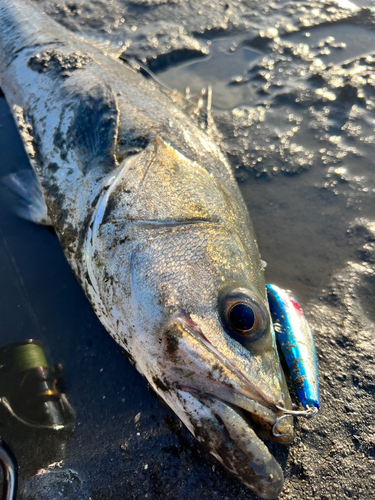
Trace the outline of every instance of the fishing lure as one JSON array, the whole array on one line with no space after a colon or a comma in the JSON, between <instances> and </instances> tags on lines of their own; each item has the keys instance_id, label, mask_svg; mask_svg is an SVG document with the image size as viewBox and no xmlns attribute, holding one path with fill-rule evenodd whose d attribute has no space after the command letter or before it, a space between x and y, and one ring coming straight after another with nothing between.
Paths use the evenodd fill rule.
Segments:
<instances>
[{"instance_id":1,"label":"fishing lure","mask_svg":"<svg viewBox=\"0 0 375 500\"><path fill-rule=\"evenodd\" d=\"M278 423L285 418L295 416L313 417L317 413L320 407L320 401L317 356L312 332L301 307L290 291L283 290L275 285L268 284L267 289L269 304L275 332L283 354L296 388L301 403L306 411L292 411L280 408L285 414L277 420L273 428L273 435L280 436L276 431Z\"/></svg>"}]
</instances>

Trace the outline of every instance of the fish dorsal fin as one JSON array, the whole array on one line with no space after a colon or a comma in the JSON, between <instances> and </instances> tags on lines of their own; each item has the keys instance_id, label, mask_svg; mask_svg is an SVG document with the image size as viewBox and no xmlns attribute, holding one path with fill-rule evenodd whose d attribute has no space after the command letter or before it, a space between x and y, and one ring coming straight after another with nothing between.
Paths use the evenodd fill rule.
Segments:
<instances>
[{"instance_id":1,"label":"fish dorsal fin","mask_svg":"<svg viewBox=\"0 0 375 500\"><path fill-rule=\"evenodd\" d=\"M198 124L198 125L215 139L220 137L216 127L214 120L211 113L212 97L212 87L203 88L200 92L192 96L190 94L190 89L187 87L184 94L170 87L146 66L139 61L125 55L126 54L121 54L119 58L129 65L133 70L142 72L153 79L159 86L163 92L167 94L170 98L187 112Z\"/></svg>"},{"instance_id":2,"label":"fish dorsal fin","mask_svg":"<svg viewBox=\"0 0 375 500\"><path fill-rule=\"evenodd\" d=\"M197 123L201 129L205 130L207 134L211 136L215 140L220 144L220 135L217 129L211 112L212 104L212 87L208 86L207 88L204 88L198 93L193 96L190 95L190 89L186 87L184 101L185 103L184 108L188 113Z\"/></svg>"},{"instance_id":3,"label":"fish dorsal fin","mask_svg":"<svg viewBox=\"0 0 375 500\"><path fill-rule=\"evenodd\" d=\"M211 114L212 96L212 87L208 85L207 89L204 88L198 93L193 96L190 95L190 89L187 87L185 91L185 97L186 103L185 108L188 113L195 119L202 129L207 130L214 126L214 122Z\"/></svg>"},{"instance_id":4,"label":"fish dorsal fin","mask_svg":"<svg viewBox=\"0 0 375 500\"><path fill-rule=\"evenodd\" d=\"M75 112L75 116L67 132L68 145L80 169L85 173L90 169L94 167L101 167L104 171L108 171L117 166L116 153L117 141L119 122L119 112L115 95L111 88L105 84L99 84L90 88L88 92L82 97Z\"/></svg>"}]
</instances>

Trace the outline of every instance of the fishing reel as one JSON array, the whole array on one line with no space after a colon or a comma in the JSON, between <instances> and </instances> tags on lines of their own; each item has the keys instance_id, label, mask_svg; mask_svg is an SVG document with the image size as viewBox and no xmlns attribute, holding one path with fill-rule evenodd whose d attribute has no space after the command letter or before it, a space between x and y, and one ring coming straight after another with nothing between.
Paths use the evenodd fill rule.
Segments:
<instances>
[{"instance_id":1,"label":"fishing reel","mask_svg":"<svg viewBox=\"0 0 375 500\"><path fill-rule=\"evenodd\" d=\"M63 369L61 364L52 365L48 364L41 341L30 339L8 344L0 348L0 436L5 439L7 446L0 442L0 462L4 471L3 492L2 500L13 500L12 491L16 489L17 476L16 455L19 468L19 473L23 478L27 478L41 468L51 463L58 462L65 458L67 445L73 435L75 420L75 412L66 396ZM13 455L7 445L13 450Z\"/></svg>"},{"instance_id":2,"label":"fishing reel","mask_svg":"<svg viewBox=\"0 0 375 500\"><path fill-rule=\"evenodd\" d=\"M0 416L3 411L16 421L28 428L37 429L58 430L71 428L74 423L75 412L67 400L65 393L65 386L63 374L63 368L61 364L53 365L48 365L41 342L33 339L13 343L0 348Z\"/></svg>"}]
</instances>

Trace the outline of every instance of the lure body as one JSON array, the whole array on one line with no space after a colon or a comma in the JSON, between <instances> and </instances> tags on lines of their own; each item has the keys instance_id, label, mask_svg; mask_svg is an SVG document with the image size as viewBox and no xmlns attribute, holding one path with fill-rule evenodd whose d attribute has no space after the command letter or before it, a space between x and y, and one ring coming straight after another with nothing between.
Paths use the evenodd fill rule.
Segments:
<instances>
[{"instance_id":1,"label":"lure body","mask_svg":"<svg viewBox=\"0 0 375 500\"><path fill-rule=\"evenodd\" d=\"M305 317L302 309L291 293L276 286L268 284L267 289L270 309L274 324L274 328L282 351L294 382L299 397L302 404L305 408L311 407L320 408L320 400L317 358L314 340L310 327Z\"/></svg>"}]
</instances>

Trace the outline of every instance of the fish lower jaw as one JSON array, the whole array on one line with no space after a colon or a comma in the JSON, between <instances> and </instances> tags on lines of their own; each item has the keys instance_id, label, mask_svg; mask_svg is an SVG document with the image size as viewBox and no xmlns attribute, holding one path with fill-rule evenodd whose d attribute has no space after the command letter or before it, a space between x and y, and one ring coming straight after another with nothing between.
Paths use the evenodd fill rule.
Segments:
<instances>
[{"instance_id":1,"label":"fish lower jaw","mask_svg":"<svg viewBox=\"0 0 375 500\"><path fill-rule=\"evenodd\" d=\"M277 498L282 489L284 481L282 469L255 430L256 426L250 416L241 408L212 395L206 394L191 387L183 386L176 390L178 394L177 403L184 403L173 408L195 437L205 449L218 459L225 469L239 480L259 497L270 500Z\"/></svg>"},{"instance_id":2,"label":"fish lower jaw","mask_svg":"<svg viewBox=\"0 0 375 500\"><path fill-rule=\"evenodd\" d=\"M274 420L271 421L264 419L258 415L250 412L240 407L235 408L243 417L247 422L254 430L259 438L263 440L267 439L284 445L290 444L294 438L294 430L293 425L289 421L285 423L281 432L279 426L278 429L279 435L275 435L273 432L274 426L278 419L281 415L275 414Z\"/></svg>"},{"instance_id":3,"label":"fish lower jaw","mask_svg":"<svg viewBox=\"0 0 375 500\"><path fill-rule=\"evenodd\" d=\"M294 438L294 428L290 420L288 419L280 423L278 427L279 436L275 436L273 433L273 428L276 422L282 415L274 412L267 407L255 400L251 400L255 407L254 411L250 411L249 409L229 401L213 394L204 393L192 387L186 386L180 386L180 389L193 395L199 399L208 399L220 401L222 404L226 405L237 413L257 435L260 439L264 440L266 439L285 445L290 444Z\"/></svg>"}]
</instances>

